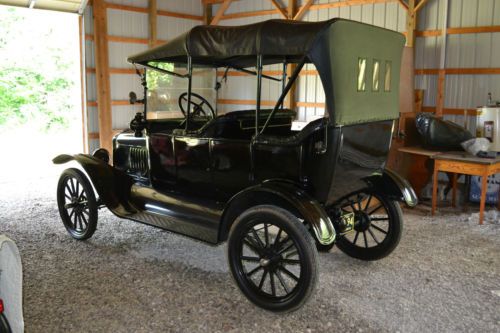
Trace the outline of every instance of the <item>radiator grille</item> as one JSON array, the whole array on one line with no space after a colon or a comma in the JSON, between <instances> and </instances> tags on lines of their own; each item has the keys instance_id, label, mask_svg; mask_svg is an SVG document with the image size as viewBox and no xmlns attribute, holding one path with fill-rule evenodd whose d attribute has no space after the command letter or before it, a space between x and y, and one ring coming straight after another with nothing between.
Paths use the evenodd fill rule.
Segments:
<instances>
[{"instance_id":1,"label":"radiator grille","mask_svg":"<svg viewBox=\"0 0 500 333\"><path fill-rule=\"evenodd\" d=\"M148 170L148 152L146 148L136 147L131 147L130 150L130 161L129 165L130 167L130 171L137 172L144 176L147 174Z\"/></svg>"}]
</instances>

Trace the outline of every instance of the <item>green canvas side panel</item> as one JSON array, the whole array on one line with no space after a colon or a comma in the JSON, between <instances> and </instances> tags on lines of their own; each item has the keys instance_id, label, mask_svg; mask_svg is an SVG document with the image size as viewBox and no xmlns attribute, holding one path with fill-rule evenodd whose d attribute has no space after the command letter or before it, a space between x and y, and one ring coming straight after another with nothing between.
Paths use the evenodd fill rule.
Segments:
<instances>
[{"instance_id":1,"label":"green canvas side panel","mask_svg":"<svg viewBox=\"0 0 500 333\"><path fill-rule=\"evenodd\" d=\"M399 85L401 60L405 39L402 34L389 30L351 21L340 20L333 23L318 40L316 46L325 43L312 53L313 61L318 68L325 90L328 111L336 125L347 125L368 122L395 119L399 117ZM360 67L364 68L365 78L363 86L359 81ZM374 71L378 66L378 74L375 78L378 83L378 89L374 84ZM364 67L359 65L364 63Z\"/></svg>"}]
</instances>

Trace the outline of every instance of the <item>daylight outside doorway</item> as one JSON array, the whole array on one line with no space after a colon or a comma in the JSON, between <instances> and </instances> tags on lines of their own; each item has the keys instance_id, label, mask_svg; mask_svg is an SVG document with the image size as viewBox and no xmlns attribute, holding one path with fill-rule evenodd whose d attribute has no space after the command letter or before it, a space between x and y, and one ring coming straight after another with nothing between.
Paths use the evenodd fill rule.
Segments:
<instances>
[{"instance_id":1,"label":"daylight outside doorway","mask_svg":"<svg viewBox=\"0 0 500 333\"><path fill-rule=\"evenodd\" d=\"M0 141L2 145L0 169L0 185L11 182L16 182L28 179L40 179L53 178L59 170L52 166L51 159L59 153L74 153L83 151L80 58L80 45L78 16L74 14L0 6Z\"/></svg>"}]
</instances>

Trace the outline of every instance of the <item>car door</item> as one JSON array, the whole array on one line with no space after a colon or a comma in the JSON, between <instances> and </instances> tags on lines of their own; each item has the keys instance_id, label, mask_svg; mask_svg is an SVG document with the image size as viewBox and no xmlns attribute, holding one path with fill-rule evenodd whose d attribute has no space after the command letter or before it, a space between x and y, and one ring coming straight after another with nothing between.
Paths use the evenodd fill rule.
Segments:
<instances>
[{"instance_id":1,"label":"car door","mask_svg":"<svg viewBox=\"0 0 500 333\"><path fill-rule=\"evenodd\" d=\"M212 182L212 177L210 167L210 146L209 139L190 136L173 136L173 144L175 157L176 173L176 183L175 187L178 192L206 198L213 198L215 191Z\"/></svg>"},{"instance_id":2,"label":"car door","mask_svg":"<svg viewBox=\"0 0 500 333\"><path fill-rule=\"evenodd\" d=\"M212 177L214 185L217 190L217 198L222 201L228 200L235 194L253 184L251 160L250 141L246 140L218 139L211 139L211 162Z\"/></svg>"}]
</instances>

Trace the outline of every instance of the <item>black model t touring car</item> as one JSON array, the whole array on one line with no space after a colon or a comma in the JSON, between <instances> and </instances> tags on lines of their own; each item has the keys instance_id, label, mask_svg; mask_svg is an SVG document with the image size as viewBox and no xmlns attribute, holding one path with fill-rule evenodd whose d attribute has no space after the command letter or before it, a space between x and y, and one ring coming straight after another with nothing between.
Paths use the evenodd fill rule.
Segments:
<instances>
[{"instance_id":1,"label":"black model t touring car","mask_svg":"<svg viewBox=\"0 0 500 333\"><path fill-rule=\"evenodd\" d=\"M140 67L145 96L141 101L131 92L131 103L144 103L144 112L137 114L130 124L131 129L115 136L113 140L112 165L109 152L100 148L91 155L60 155L53 160L58 165L75 159L84 170L66 169L59 180L57 196L60 215L67 230L75 239L88 239L96 229L99 206L105 206L117 216L159 227L213 244L227 241L228 261L233 277L243 293L258 306L274 311L294 310L306 301L314 289L318 274L317 250L328 250L334 245L350 256L365 260L380 259L393 251L399 242L402 230L402 214L398 201L414 206L417 200L411 186L397 174L385 168L395 121L398 117L399 74L404 37L397 32L342 19L314 23L274 20L243 26L198 26L168 43L129 58L129 62ZM306 63L315 65L325 93L325 116L310 122L299 131L295 126L296 112L284 108L285 98ZM217 94L231 71L255 76L255 109L221 113L217 107ZM264 80L279 81L281 94L272 109L261 109L262 80ZM282 75L263 73L263 66L281 67ZM287 77L287 66L294 69Z\"/></svg>"}]
</instances>

